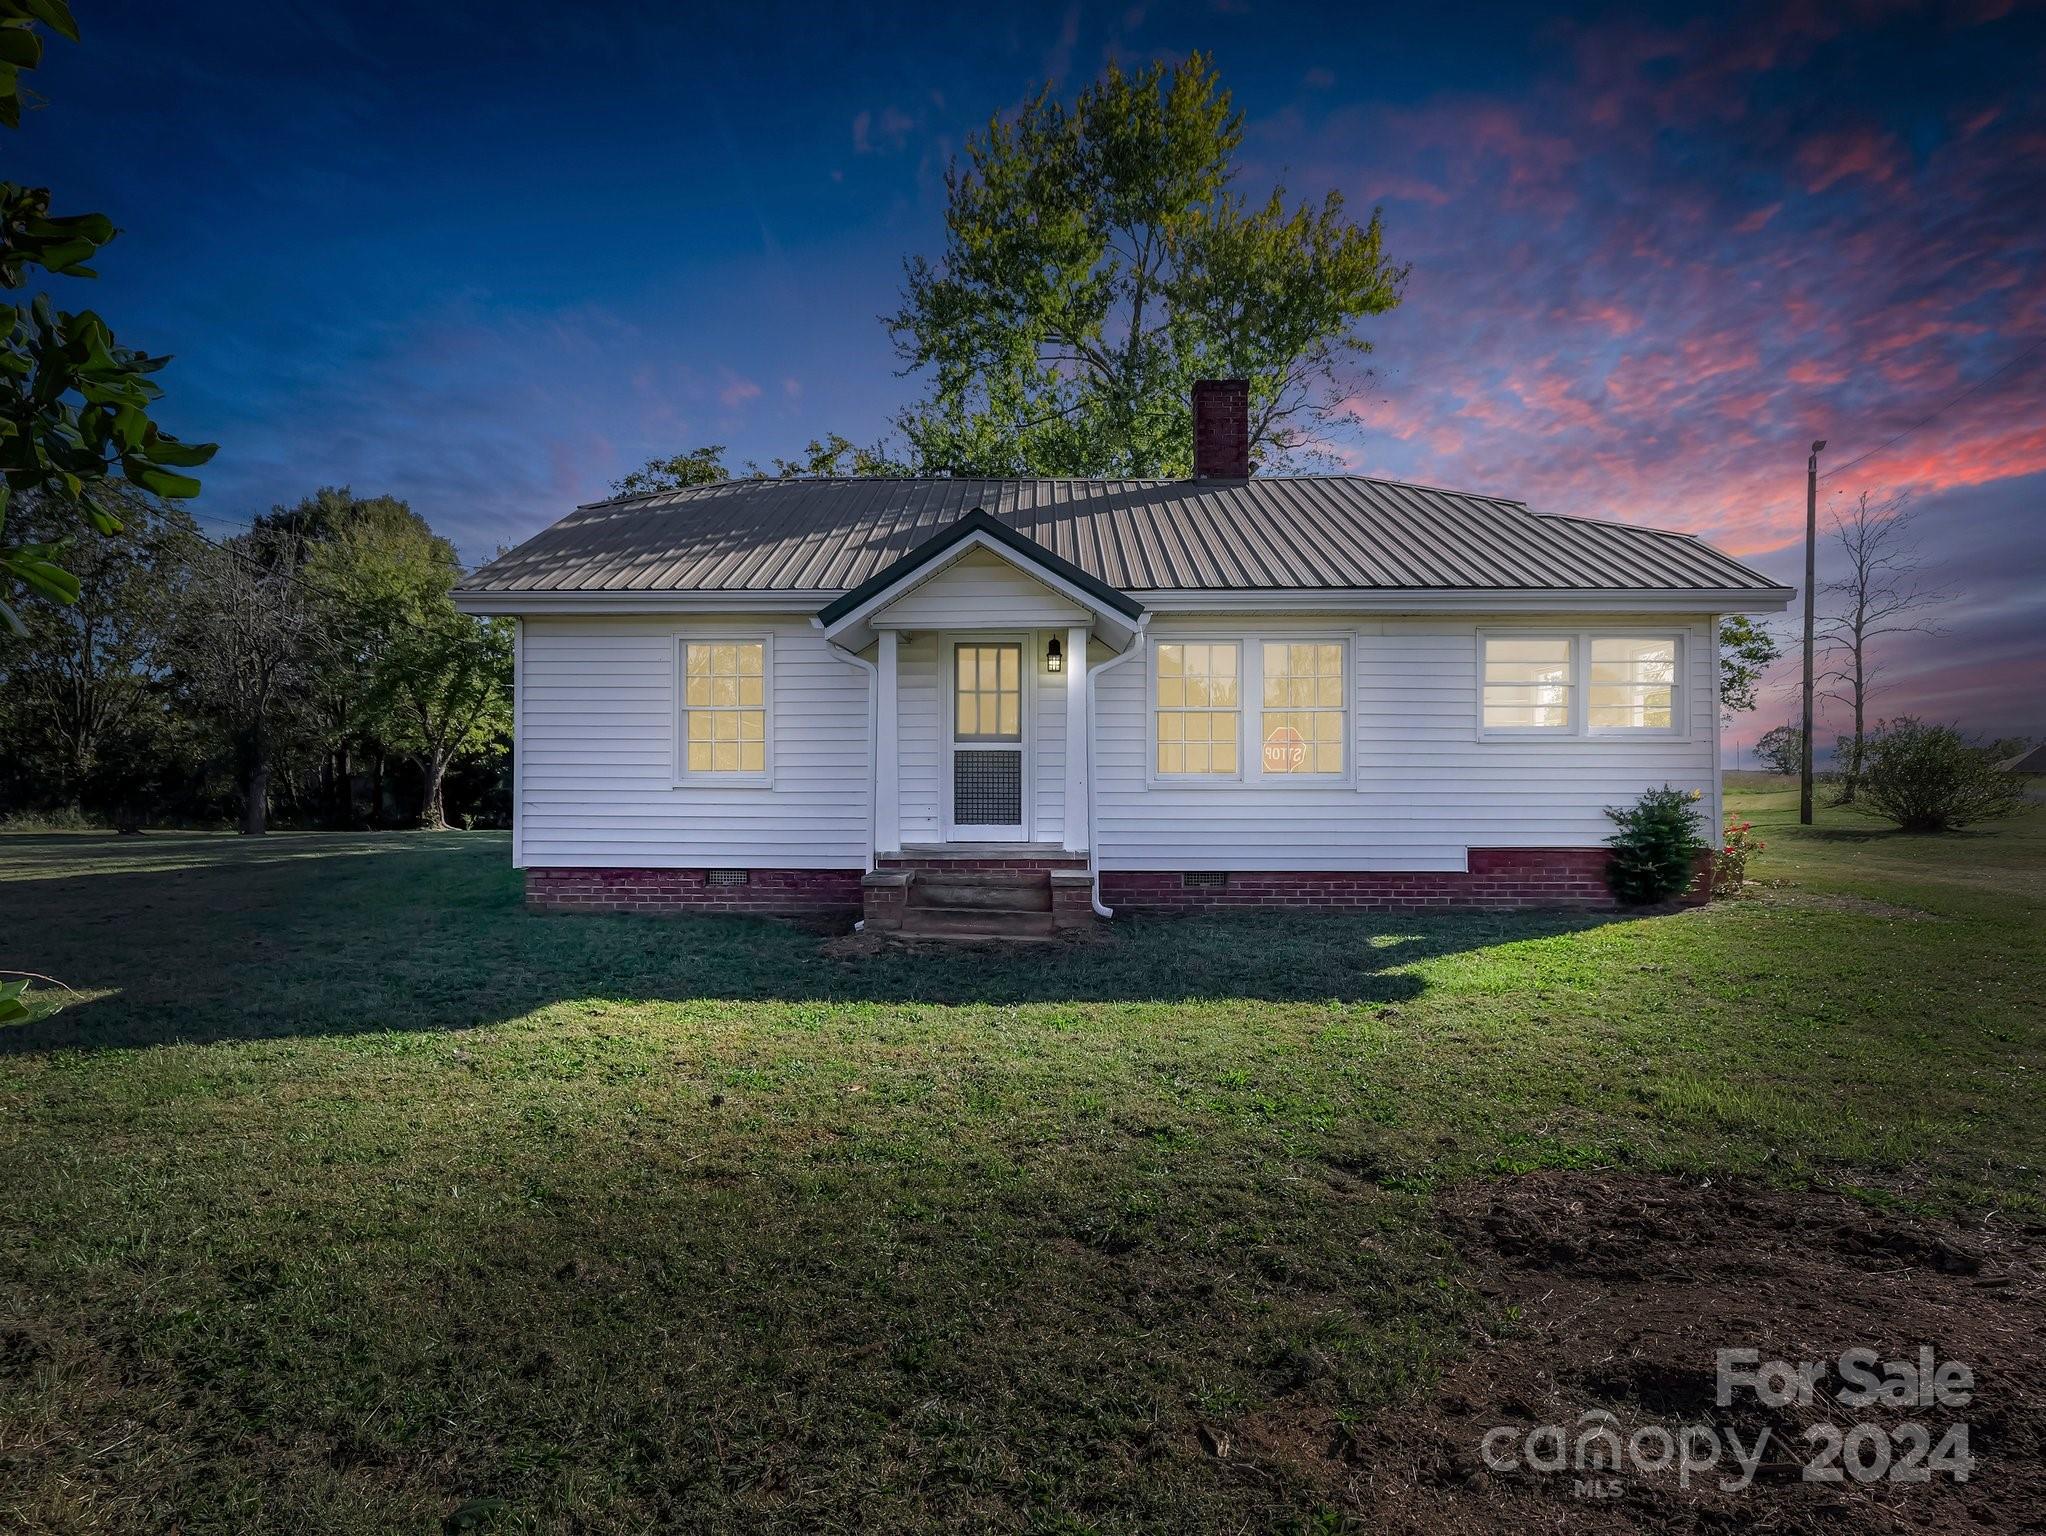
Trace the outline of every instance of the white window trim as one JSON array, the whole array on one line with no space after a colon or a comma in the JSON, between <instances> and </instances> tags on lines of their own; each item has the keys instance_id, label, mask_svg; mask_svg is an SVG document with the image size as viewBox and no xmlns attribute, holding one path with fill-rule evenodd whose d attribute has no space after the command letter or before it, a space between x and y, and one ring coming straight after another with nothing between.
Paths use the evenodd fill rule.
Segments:
<instances>
[{"instance_id":1,"label":"white window trim","mask_svg":"<svg viewBox=\"0 0 2046 1536\"><path fill-rule=\"evenodd\" d=\"M772 788L775 781L775 671L774 638L771 633L743 633L684 631L675 634L671 649L672 679L674 789ZM686 647L690 644L757 644L762 645L764 769L760 774L689 770L687 763L687 727L690 710L684 702L687 676Z\"/></svg>"},{"instance_id":2,"label":"white window trim","mask_svg":"<svg viewBox=\"0 0 2046 1536\"><path fill-rule=\"evenodd\" d=\"M1604 625L1594 628L1478 627L1474 639L1475 698L1475 736L1479 741L1610 740L1691 741L1688 647L1692 638L1689 631L1654 625ZM1485 655L1488 640L1559 639L1572 641L1570 705L1570 723L1564 727L1488 727L1484 721ZM1589 701L1592 640L1616 638L1674 641L1671 727L1590 727Z\"/></svg>"},{"instance_id":3,"label":"white window trim","mask_svg":"<svg viewBox=\"0 0 2046 1536\"><path fill-rule=\"evenodd\" d=\"M1351 787L1355 782L1357 697L1354 633L1348 631L1275 629L1246 633L1152 634L1146 670L1146 700L1145 781L1148 788L1310 790ZM1266 774L1261 767L1263 654L1265 645L1285 643L1337 644L1342 648L1344 685L1343 720L1344 769L1338 774ZM1238 648L1237 771L1232 774L1168 774L1157 770L1157 646L1173 644L1233 644ZM1258 714L1260 751L1253 755L1248 750L1251 714ZM1259 698L1255 706L1247 699L1254 685Z\"/></svg>"}]
</instances>

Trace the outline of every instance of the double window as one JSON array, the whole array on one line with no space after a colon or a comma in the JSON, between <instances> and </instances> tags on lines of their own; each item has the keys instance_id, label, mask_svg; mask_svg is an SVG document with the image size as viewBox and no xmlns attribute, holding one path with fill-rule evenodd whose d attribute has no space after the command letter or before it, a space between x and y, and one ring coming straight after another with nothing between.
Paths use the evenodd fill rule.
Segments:
<instances>
[{"instance_id":1,"label":"double window","mask_svg":"<svg viewBox=\"0 0 2046 1536\"><path fill-rule=\"evenodd\" d=\"M1481 637L1482 698L1481 729L1484 734L1523 735L1682 734L1681 638L1674 634L1634 634L1531 632L1518 634L1486 634Z\"/></svg>"},{"instance_id":2,"label":"double window","mask_svg":"<svg viewBox=\"0 0 2046 1536\"><path fill-rule=\"evenodd\" d=\"M771 646L765 638L729 639L682 639L679 643L681 776L718 782L766 782L770 770L770 708Z\"/></svg>"},{"instance_id":3,"label":"double window","mask_svg":"<svg viewBox=\"0 0 2046 1536\"><path fill-rule=\"evenodd\" d=\"M1273 637L1238 640L1160 641L1153 648L1152 674L1153 710L1152 777L1162 781L1328 781L1341 779L1347 770L1348 709L1347 642L1334 638Z\"/></svg>"}]
</instances>

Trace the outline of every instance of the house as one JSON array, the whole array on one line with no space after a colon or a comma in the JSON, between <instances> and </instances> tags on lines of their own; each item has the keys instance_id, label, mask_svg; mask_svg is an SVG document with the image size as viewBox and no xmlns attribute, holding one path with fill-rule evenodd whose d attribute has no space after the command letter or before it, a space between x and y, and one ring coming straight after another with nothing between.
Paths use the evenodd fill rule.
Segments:
<instances>
[{"instance_id":1,"label":"house","mask_svg":"<svg viewBox=\"0 0 2046 1536\"><path fill-rule=\"evenodd\" d=\"M465 611L517 618L513 851L532 905L588 909L863 910L873 927L1041 929L1130 908L1590 904L1604 901L1604 809L1664 783L1697 788L1719 824L1716 616L1781 610L1793 594L1689 535L1533 511L1517 501L1357 476L1251 477L1243 384L1197 385L1197 476L1187 481L880 479L740 481L591 503L475 573L456 596Z\"/></svg>"}]
</instances>

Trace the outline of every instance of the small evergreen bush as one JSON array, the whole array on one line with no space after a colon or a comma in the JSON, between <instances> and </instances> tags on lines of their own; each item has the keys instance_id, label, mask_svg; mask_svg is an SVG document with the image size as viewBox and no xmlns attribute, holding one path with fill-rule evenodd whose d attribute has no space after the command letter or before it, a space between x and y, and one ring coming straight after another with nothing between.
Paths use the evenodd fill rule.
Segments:
<instances>
[{"instance_id":1,"label":"small evergreen bush","mask_svg":"<svg viewBox=\"0 0 2046 1536\"><path fill-rule=\"evenodd\" d=\"M1998 767L1997 749L1975 744L1951 727L1925 724L1908 717L1881 723L1865 742L1858 798L1862 806L1910 831L1947 831L2013 813L2025 804L2021 778Z\"/></svg>"},{"instance_id":2,"label":"small evergreen bush","mask_svg":"<svg viewBox=\"0 0 2046 1536\"><path fill-rule=\"evenodd\" d=\"M1605 841L1612 850L1606 880L1618 900L1624 905L1643 905L1666 901L1685 892L1694 881L1698 856L1707 851L1696 806L1703 792L1679 790L1668 785L1644 792L1632 807L1607 807L1605 814L1619 829Z\"/></svg>"}]
</instances>

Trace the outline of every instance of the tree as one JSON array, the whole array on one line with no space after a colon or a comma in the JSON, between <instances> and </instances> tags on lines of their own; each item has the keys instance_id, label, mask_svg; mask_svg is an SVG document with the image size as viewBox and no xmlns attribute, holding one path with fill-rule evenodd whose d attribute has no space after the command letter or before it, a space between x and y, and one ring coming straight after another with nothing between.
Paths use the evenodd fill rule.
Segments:
<instances>
[{"instance_id":1,"label":"tree","mask_svg":"<svg viewBox=\"0 0 2046 1536\"><path fill-rule=\"evenodd\" d=\"M186 708L211 723L229 750L240 809L240 830L247 835L266 832L272 764L283 728L302 708L304 684L321 637L321 611L300 571L303 541L292 531L259 526L222 544L201 546L175 604L179 619L173 639L175 685Z\"/></svg>"},{"instance_id":2,"label":"tree","mask_svg":"<svg viewBox=\"0 0 2046 1536\"><path fill-rule=\"evenodd\" d=\"M120 493L127 538L94 541L71 562L80 587L72 604L30 604L20 616L23 634L0 638L0 751L16 789L39 801L75 809L128 809L152 767L163 755L160 677L168 615L165 600L197 543L196 529L184 512L129 491ZM73 514L33 494L15 503L15 527L33 542L58 538Z\"/></svg>"},{"instance_id":3,"label":"tree","mask_svg":"<svg viewBox=\"0 0 2046 1536\"><path fill-rule=\"evenodd\" d=\"M621 496L654 494L743 478L758 480L844 476L879 477L905 476L913 472L910 466L891 455L885 442L862 448L836 432L808 442L800 459L773 458L767 470L749 459L741 476L735 477L724 464L724 445L706 445L667 458L655 457L611 484L612 491Z\"/></svg>"},{"instance_id":4,"label":"tree","mask_svg":"<svg viewBox=\"0 0 2046 1536\"><path fill-rule=\"evenodd\" d=\"M1799 727L1790 724L1771 728L1756 741L1755 750L1757 760L1776 774L1793 775L1800 773L1802 760L1802 733Z\"/></svg>"},{"instance_id":5,"label":"tree","mask_svg":"<svg viewBox=\"0 0 2046 1536\"><path fill-rule=\"evenodd\" d=\"M483 746L510 724L511 633L507 625L459 613L450 596L463 571L454 549L407 509L404 518L358 521L314 551L307 572L327 593L338 641L362 667L365 705L381 736L418 763L423 777L422 822L432 829L446 828L443 788L449 766L461 752Z\"/></svg>"},{"instance_id":6,"label":"tree","mask_svg":"<svg viewBox=\"0 0 2046 1536\"><path fill-rule=\"evenodd\" d=\"M730 478L723 463L724 445L711 444L665 458L654 458L610 484L613 492L621 496L641 495L721 482Z\"/></svg>"},{"instance_id":7,"label":"tree","mask_svg":"<svg viewBox=\"0 0 2046 1536\"><path fill-rule=\"evenodd\" d=\"M1985 745L1973 742L1951 727L1924 724L1910 717L1884 722L1866 739L1863 772L1863 801L1867 809L1893 821L1906 831L1947 831L2013 813L2025 804L2022 777L1998 767L2003 744Z\"/></svg>"},{"instance_id":8,"label":"tree","mask_svg":"<svg viewBox=\"0 0 2046 1536\"><path fill-rule=\"evenodd\" d=\"M1822 608L1816 620L1817 644L1823 662L1819 674L1823 697L1848 706L1853 714L1846 759L1841 765L1840 803L1854 803L1865 758L1867 709L1882 668L1870 650L1881 639L1905 633L1937 634L1937 628L1922 615L1949 600L1953 594L1924 586L1919 573L1920 556L1913 526L1915 513L1902 493L1878 501L1863 490L1849 512L1834 509L1832 534L1846 559L1846 575L1822 585Z\"/></svg>"},{"instance_id":9,"label":"tree","mask_svg":"<svg viewBox=\"0 0 2046 1536\"><path fill-rule=\"evenodd\" d=\"M377 734L377 723L367 702L369 656L349 647L362 639L363 631L345 612L331 612L322 626L323 641L308 657L304 688L309 727L318 740L310 745L318 763L312 797L320 803L322 817L336 825L356 825L358 817L353 788L359 752L378 765L371 815L382 805L382 770L387 744ZM428 537L431 531L404 500L387 496L358 496L350 487L323 487L290 506L279 505L255 519L255 527L293 536L302 566L312 564L323 550L352 531L414 529Z\"/></svg>"},{"instance_id":10,"label":"tree","mask_svg":"<svg viewBox=\"0 0 2046 1536\"><path fill-rule=\"evenodd\" d=\"M1398 305L1408 269L1386 262L1378 212L1362 228L1348 219L1338 192L1288 211L1283 187L1255 207L1230 189L1243 121L1206 58L1198 54L1128 76L1113 65L1068 108L1044 90L1010 122L997 117L966 145L966 165L948 169L945 249L940 263L910 258L901 308L887 322L906 372L929 370L931 394L897 422L919 463L960 474L1184 475L1192 470L1191 384L1204 376L1249 380L1253 458L1270 467L1306 451L1311 423L1334 407L1344 363L1369 351L1357 324Z\"/></svg>"},{"instance_id":11,"label":"tree","mask_svg":"<svg viewBox=\"0 0 2046 1536\"><path fill-rule=\"evenodd\" d=\"M185 498L198 494L200 483L184 472L210 460L215 445L184 443L160 430L148 413L163 392L151 377L169 361L119 345L105 322L93 311L58 312L46 295L37 295L28 305L0 305L0 627L23 634L25 627L10 599L16 586L57 603L75 602L80 586L67 554L80 521L104 537L122 531L121 500L108 490L122 481L156 497ZM21 290L35 269L64 277L93 277L87 262L117 234L105 214L52 216L49 190L0 182L0 289ZM79 35L64 0L0 0L0 124L19 126L20 72L41 62L40 24L74 43ZM25 492L73 509L73 529L22 543L6 529L11 502Z\"/></svg>"},{"instance_id":12,"label":"tree","mask_svg":"<svg viewBox=\"0 0 2046 1536\"><path fill-rule=\"evenodd\" d=\"M1723 721L1729 723L1736 714L1752 711L1757 705L1756 687L1761 674L1781 656L1781 647L1773 632L1744 615L1733 615L1721 619L1718 634L1720 673L1720 703Z\"/></svg>"},{"instance_id":13,"label":"tree","mask_svg":"<svg viewBox=\"0 0 2046 1536\"><path fill-rule=\"evenodd\" d=\"M771 471L762 471L749 461L748 470L751 477L785 479L802 477L817 478L845 476L872 477L906 476L913 472L909 465L893 457L883 442L863 448L834 431L821 440L811 439L798 460L775 458L771 462Z\"/></svg>"}]
</instances>

